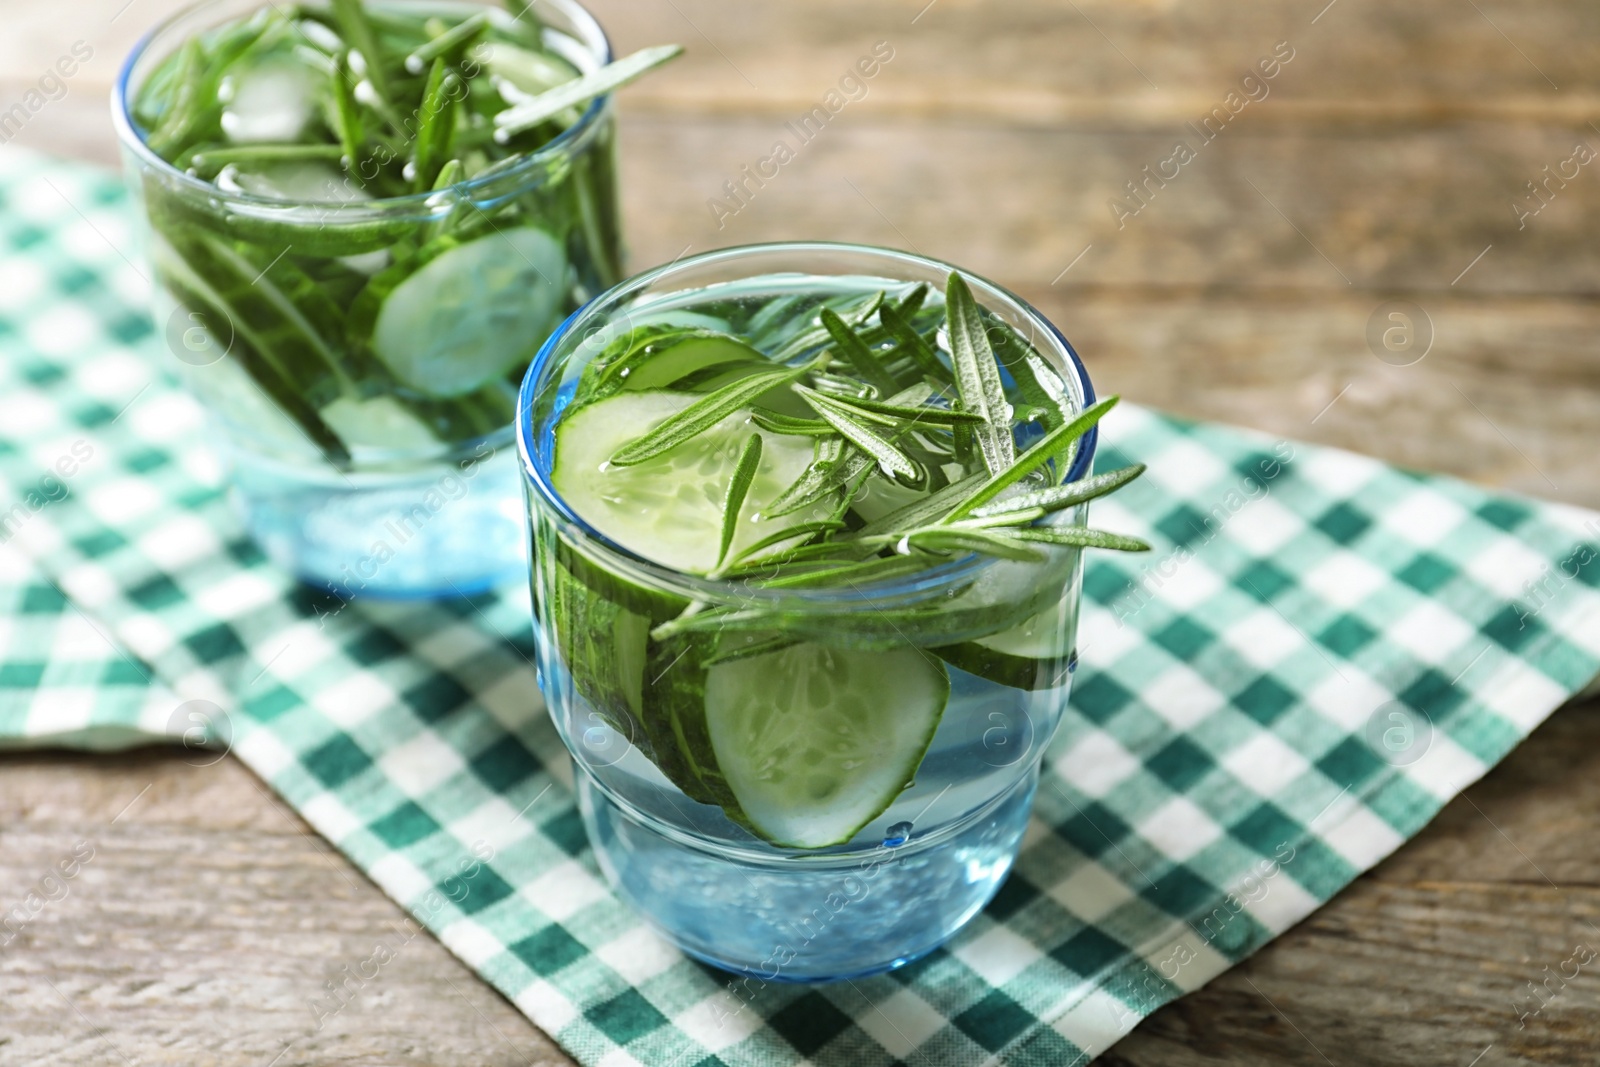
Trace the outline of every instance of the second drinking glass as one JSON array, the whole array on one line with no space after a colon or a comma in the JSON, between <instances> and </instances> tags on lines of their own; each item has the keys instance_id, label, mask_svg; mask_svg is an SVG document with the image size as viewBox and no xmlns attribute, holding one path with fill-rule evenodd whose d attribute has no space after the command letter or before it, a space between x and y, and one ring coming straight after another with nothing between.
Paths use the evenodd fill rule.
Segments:
<instances>
[{"instance_id":1,"label":"second drinking glass","mask_svg":"<svg viewBox=\"0 0 1600 1067\"><path fill-rule=\"evenodd\" d=\"M274 562L340 594L451 595L478 590L521 571L524 546L510 423L521 374L544 339L577 306L620 279L620 254L610 97L588 100L501 144L500 109L604 67L612 57L595 20L573 0L550 0L517 18L495 5L410 2L263 5L261 0L206 0L157 26L128 58L112 107L129 176L146 225L157 320L182 380L209 412L247 527Z\"/></svg>"}]
</instances>

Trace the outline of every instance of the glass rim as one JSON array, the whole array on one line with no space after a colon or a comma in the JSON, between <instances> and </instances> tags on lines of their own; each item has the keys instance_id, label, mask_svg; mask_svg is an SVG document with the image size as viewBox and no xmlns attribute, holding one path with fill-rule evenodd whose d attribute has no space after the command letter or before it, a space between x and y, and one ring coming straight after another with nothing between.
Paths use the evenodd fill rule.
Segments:
<instances>
[{"instance_id":1,"label":"glass rim","mask_svg":"<svg viewBox=\"0 0 1600 1067\"><path fill-rule=\"evenodd\" d=\"M664 278L695 268L757 255L831 253L870 257L941 271L956 272L1007 299L1057 346L1065 370L1075 375L1085 409L1096 401L1093 385L1081 358L1066 337L1050 320L1020 296L978 274L936 258L885 247L849 242L819 241L784 241L733 246L682 258L632 276L596 296L568 316L547 339L529 365L519 390L515 426L517 445L525 480L543 505L552 509L582 541L582 549L600 549L607 565L620 564L679 594L722 600L860 603L904 597L920 600L971 579L1005 561L974 552L910 575L848 588L764 589L739 579L713 578L682 571L642 556L611 539L575 512L534 463L532 443L534 399L542 391L558 347L589 315ZM1098 426L1085 433L1064 481L1077 481L1090 470L1098 440Z\"/></svg>"},{"instance_id":2,"label":"glass rim","mask_svg":"<svg viewBox=\"0 0 1600 1067\"><path fill-rule=\"evenodd\" d=\"M228 0L195 0L158 21L141 36L127 54L113 84L111 99L112 120L119 143L139 157L140 162L190 191L222 202L284 210L310 208L325 219L333 215L351 221L404 208L432 208L429 202L443 195L463 196L523 178L550 161L577 153L592 135L602 116L610 110L612 94L606 93L593 99L578 120L555 138L501 170L491 168L481 175L437 189L354 202L275 198L228 191L179 169L152 150L133 119L129 84L135 66L158 40L181 21L209 7L221 5ZM603 67L615 58L610 39L594 15L577 0L542 0L569 16L585 34L593 34L593 41L582 41ZM479 7L495 7L494 0L454 0Z\"/></svg>"}]
</instances>

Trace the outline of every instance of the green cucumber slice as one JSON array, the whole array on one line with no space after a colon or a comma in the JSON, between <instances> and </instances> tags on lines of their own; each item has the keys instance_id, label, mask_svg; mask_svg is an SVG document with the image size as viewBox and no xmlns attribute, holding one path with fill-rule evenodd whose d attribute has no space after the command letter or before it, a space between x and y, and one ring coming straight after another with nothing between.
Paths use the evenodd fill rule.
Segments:
<instances>
[{"instance_id":1,"label":"green cucumber slice","mask_svg":"<svg viewBox=\"0 0 1600 1067\"><path fill-rule=\"evenodd\" d=\"M257 64L236 66L223 81L220 96L226 97L219 121L223 134L231 143L296 143L313 117L318 91L318 77L306 64L292 55L279 54Z\"/></svg>"},{"instance_id":2,"label":"green cucumber slice","mask_svg":"<svg viewBox=\"0 0 1600 1067\"><path fill-rule=\"evenodd\" d=\"M555 55L534 52L503 41L484 41L473 49L472 58L487 67L491 74L502 78L523 94L536 95L577 78L580 72Z\"/></svg>"},{"instance_id":3,"label":"green cucumber slice","mask_svg":"<svg viewBox=\"0 0 1600 1067\"><path fill-rule=\"evenodd\" d=\"M435 437L426 424L394 397L381 395L363 401L342 395L320 411L324 420L352 450L370 449L381 452L389 450L415 450L435 441Z\"/></svg>"},{"instance_id":4,"label":"green cucumber slice","mask_svg":"<svg viewBox=\"0 0 1600 1067\"><path fill-rule=\"evenodd\" d=\"M705 725L712 753L689 752L695 763L714 762L731 797L728 814L773 845L809 849L845 843L889 807L912 782L941 719L950 689L944 666L921 650L904 648L875 652L844 649L806 642L776 652L719 663L706 671L704 694Z\"/></svg>"},{"instance_id":5,"label":"green cucumber slice","mask_svg":"<svg viewBox=\"0 0 1600 1067\"><path fill-rule=\"evenodd\" d=\"M586 587L561 562L549 562L549 619L556 641L577 693L619 734L653 758L642 722L643 693L651 620Z\"/></svg>"},{"instance_id":6,"label":"green cucumber slice","mask_svg":"<svg viewBox=\"0 0 1600 1067\"><path fill-rule=\"evenodd\" d=\"M727 319L709 314L681 309L667 309L637 313L628 312L628 324L635 329L657 326L670 326L701 329L727 335L730 331L730 325Z\"/></svg>"},{"instance_id":7,"label":"green cucumber slice","mask_svg":"<svg viewBox=\"0 0 1600 1067\"><path fill-rule=\"evenodd\" d=\"M622 467L611 466L608 459L621 447L701 398L694 394L661 391L623 392L569 411L557 425L552 483L574 511L607 537L636 554L684 572L706 574L717 566L725 495L743 444L755 427L749 412L740 410L676 448L643 463ZM761 461L744 502L730 556L783 527L827 517L828 503L769 520L762 510L785 491L812 462L810 438L767 434Z\"/></svg>"},{"instance_id":8,"label":"green cucumber slice","mask_svg":"<svg viewBox=\"0 0 1600 1067\"><path fill-rule=\"evenodd\" d=\"M312 160L304 161L254 164L247 169L236 164L229 164L217 175L216 184L225 191L236 191L259 197L288 201L330 204L348 204L370 201L370 195L358 189L352 190L344 172L333 164Z\"/></svg>"},{"instance_id":9,"label":"green cucumber slice","mask_svg":"<svg viewBox=\"0 0 1600 1067\"><path fill-rule=\"evenodd\" d=\"M522 227L493 233L442 252L395 287L382 304L373 329L372 348L402 382L434 397L467 395L526 361L555 325L568 264L562 246L551 235L536 227Z\"/></svg>"},{"instance_id":10,"label":"green cucumber slice","mask_svg":"<svg viewBox=\"0 0 1600 1067\"><path fill-rule=\"evenodd\" d=\"M691 329L683 333L670 335L640 348L628 358L608 368L599 384L604 391L615 382L628 391L644 391L669 387L689 375L722 365L751 362L770 365L762 354L731 335Z\"/></svg>"},{"instance_id":11,"label":"green cucumber slice","mask_svg":"<svg viewBox=\"0 0 1600 1067\"><path fill-rule=\"evenodd\" d=\"M931 649L942 658L960 669L1006 686L1028 690L1050 689L1065 683L1075 641L1077 596L1074 590L1054 605L1008 629L967 642Z\"/></svg>"}]
</instances>

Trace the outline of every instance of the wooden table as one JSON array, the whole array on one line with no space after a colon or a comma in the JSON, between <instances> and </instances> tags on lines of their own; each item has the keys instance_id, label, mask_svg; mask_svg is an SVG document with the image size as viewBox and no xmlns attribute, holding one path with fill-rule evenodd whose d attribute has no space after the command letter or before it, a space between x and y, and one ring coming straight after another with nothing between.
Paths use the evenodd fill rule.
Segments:
<instances>
[{"instance_id":1,"label":"wooden table","mask_svg":"<svg viewBox=\"0 0 1600 1067\"><path fill-rule=\"evenodd\" d=\"M817 236L902 246L959 262L1011 286L1057 321L1085 355L1099 388L1186 414L1241 423L1535 495L1600 507L1599 162L1533 196L1526 183L1571 170L1575 144L1600 145L1600 7L1578 0L1325 1L928 0L601 0L594 5L622 49L681 40L690 55L626 93L622 107L627 223L638 267L723 244ZM51 753L0 759L0 903L10 905L81 838L96 849L81 878L0 957L0 1061L9 1064L371 1064L487 1065L568 1062L546 1037L430 939L417 938L352 1009L317 1032L311 998L401 913L233 760L203 769L154 750L104 759ZM1600 1045L1600 964L1590 964L1534 1017L1527 989L1585 945L1600 949L1600 705L1567 708L1401 851L1258 956L1149 1019L1101 1061L1107 1064L1593 1064ZM0 54L0 111L80 39L95 51L59 99L34 115L13 144L108 163L116 157L104 98L122 54L174 0L8 0ZM879 41L894 55L776 175L730 202L722 185L758 165ZM1412 346L1378 359L1366 338L1373 313L1395 299L1422 308ZM1242 80L1277 49L1275 77ZM1195 149L1192 161L1171 163L1179 137ZM1211 140L1192 131L1218 107Z\"/></svg>"}]
</instances>

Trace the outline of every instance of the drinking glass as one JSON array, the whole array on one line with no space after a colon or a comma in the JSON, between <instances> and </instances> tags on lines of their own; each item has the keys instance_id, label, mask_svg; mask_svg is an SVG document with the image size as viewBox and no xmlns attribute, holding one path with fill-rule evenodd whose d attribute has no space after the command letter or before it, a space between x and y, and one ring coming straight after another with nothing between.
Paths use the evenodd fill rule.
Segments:
<instances>
[{"instance_id":1,"label":"drinking glass","mask_svg":"<svg viewBox=\"0 0 1600 1067\"><path fill-rule=\"evenodd\" d=\"M631 552L589 525L553 486L555 430L588 363L653 323L737 319L794 294L845 296L927 283L939 294L952 267L920 256L858 245L787 243L714 251L638 275L599 297L569 318L543 346L523 382L517 428L531 522L533 593L540 683L553 721L574 758L580 809L599 864L619 894L682 950L708 963L767 981L828 981L880 972L916 959L948 939L991 899L1012 865L1027 823L1044 750L1062 719L1076 658L1074 646L1081 582L1080 550L1054 545L1042 563L959 555L910 576L841 588L765 588L678 571ZM664 722L656 706L669 697L692 711L709 690L742 692L782 710L795 685L780 651L707 668L651 631L692 604L762 611L766 627L836 665L834 676L806 683L857 687L913 717L925 715L929 691L944 700L935 731L890 805L842 842L798 848L764 840L718 805L684 791L679 764L701 727L689 719ZM1035 309L998 286L966 273L979 305L1030 343L1058 374L1078 409L1094 402L1091 384L1071 346ZM825 753L800 747L777 755L767 770L804 776ZM1095 438L1088 434L1073 455L1064 481L1090 475ZM1083 523L1085 504L1062 513L1061 521Z\"/></svg>"},{"instance_id":2,"label":"drinking glass","mask_svg":"<svg viewBox=\"0 0 1600 1067\"><path fill-rule=\"evenodd\" d=\"M151 149L135 115L141 87L189 38L262 9L263 0L203 0L157 25L129 54L113 92L113 114L151 268L156 325L175 359L171 367L206 410L246 526L271 560L341 595L431 596L469 593L521 574L527 564L512 424L518 385L530 358L563 317L620 279L621 246L614 169L614 119L608 96L595 99L572 126L538 150L431 193L371 199L337 169L309 188L225 189L172 166ZM540 5L545 46L582 72L611 61L610 45L595 19L574 0L548 0ZM390 0L374 10L437 13L441 5L423 0ZM444 7L469 13L486 4L455 3Z\"/></svg>"}]
</instances>

